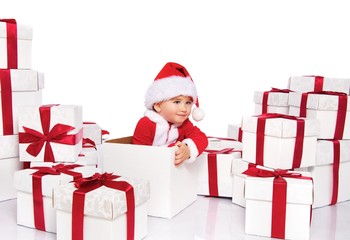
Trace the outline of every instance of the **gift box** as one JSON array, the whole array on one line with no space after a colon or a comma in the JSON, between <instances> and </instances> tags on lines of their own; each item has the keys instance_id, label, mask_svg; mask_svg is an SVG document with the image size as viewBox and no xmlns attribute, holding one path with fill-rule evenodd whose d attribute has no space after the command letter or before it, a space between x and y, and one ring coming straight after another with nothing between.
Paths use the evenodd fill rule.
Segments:
<instances>
[{"instance_id":1,"label":"gift box","mask_svg":"<svg viewBox=\"0 0 350 240\"><path fill-rule=\"evenodd\" d=\"M98 145L94 146L96 147L87 146L89 147L83 146L83 151L79 154L78 159L75 163L78 164L90 166L94 166L98 167L102 169L101 165L101 161L103 156L102 151L102 144Z\"/></svg>"},{"instance_id":2,"label":"gift box","mask_svg":"<svg viewBox=\"0 0 350 240\"><path fill-rule=\"evenodd\" d=\"M237 150L241 150L242 148L242 143L239 141L233 138L225 137L216 137L208 136L208 145L206 149L207 150L221 150L227 148L232 148Z\"/></svg>"},{"instance_id":3,"label":"gift box","mask_svg":"<svg viewBox=\"0 0 350 240\"><path fill-rule=\"evenodd\" d=\"M231 175L232 162L234 159L241 158L241 148L236 149L234 148L221 148L220 150L212 149L210 137L208 140L209 143L207 148L201 155L197 157L196 161L189 166L192 170L195 175L197 179L197 194L202 195L216 197L232 197L232 173ZM219 143L214 144L219 146ZM224 143L221 145L225 145Z\"/></svg>"},{"instance_id":4,"label":"gift box","mask_svg":"<svg viewBox=\"0 0 350 240\"><path fill-rule=\"evenodd\" d=\"M228 124L227 137L231 138L240 142L242 142L242 131L241 124Z\"/></svg>"},{"instance_id":5,"label":"gift box","mask_svg":"<svg viewBox=\"0 0 350 240\"><path fill-rule=\"evenodd\" d=\"M68 164L56 164L51 167L47 166L39 166L17 171L14 174L14 185L17 192L17 224L44 231L56 233L56 212L52 205L52 191L55 186L67 183L71 181L75 178L91 176L95 173L99 171L97 168L91 167L82 167L78 165Z\"/></svg>"},{"instance_id":6,"label":"gift box","mask_svg":"<svg viewBox=\"0 0 350 240\"><path fill-rule=\"evenodd\" d=\"M0 69L0 92L1 96L0 101L0 135L9 135L18 134L18 118L19 112L18 108L24 105L29 105L40 106L42 101L42 90L44 87L44 76L43 74L33 70Z\"/></svg>"},{"instance_id":7,"label":"gift box","mask_svg":"<svg viewBox=\"0 0 350 240\"><path fill-rule=\"evenodd\" d=\"M314 182L314 202L312 206L314 208L322 207L329 205L333 205L339 202L350 200L350 191L348 184L350 181L350 140L335 140L331 141L327 140L318 140L317 143L316 162L316 166L298 169L298 170L310 172Z\"/></svg>"},{"instance_id":8,"label":"gift box","mask_svg":"<svg viewBox=\"0 0 350 240\"><path fill-rule=\"evenodd\" d=\"M308 173L288 172L287 170L277 171L269 171L256 168L250 168L243 173L250 175L246 177L245 188L246 209L245 214L245 234L284 239L309 239L311 216L311 207L313 199L313 186L312 179Z\"/></svg>"},{"instance_id":9,"label":"gift box","mask_svg":"<svg viewBox=\"0 0 350 240\"><path fill-rule=\"evenodd\" d=\"M19 146L18 139L18 135L6 135L4 136L0 136L0 160L2 159L13 158L18 157Z\"/></svg>"},{"instance_id":10,"label":"gift box","mask_svg":"<svg viewBox=\"0 0 350 240\"><path fill-rule=\"evenodd\" d=\"M116 172L123 176L133 177L143 179L150 181L150 186L151 190L149 204L148 215L158 217L167 218L171 218L183 210L197 199L197 188L195 175L191 172L186 163L182 164L177 167L174 164L176 146L172 147L148 146L131 144L131 137L107 140L103 144L103 154L104 164L103 171L112 172Z\"/></svg>"},{"instance_id":11,"label":"gift box","mask_svg":"<svg viewBox=\"0 0 350 240\"><path fill-rule=\"evenodd\" d=\"M255 114L274 113L288 114L289 108L288 101L289 91L280 89L273 88L271 91L264 91L266 92L258 91L254 91Z\"/></svg>"},{"instance_id":12,"label":"gift box","mask_svg":"<svg viewBox=\"0 0 350 240\"><path fill-rule=\"evenodd\" d=\"M0 159L0 201L3 201L16 198L17 192L14 186L14 172L21 169L22 167L19 161L17 156L17 158L8 158Z\"/></svg>"},{"instance_id":13,"label":"gift box","mask_svg":"<svg viewBox=\"0 0 350 240\"><path fill-rule=\"evenodd\" d=\"M93 122L83 122L83 138L86 138L91 140L97 145L102 144L103 138L103 131L101 127L97 124Z\"/></svg>"},{"instance_id":14,"label":"gift box","mask_svg":"<svg viewBox=\"0 0 350 240\"><path fill-rule=\"evenodd\" d=\"M350 118L348 117L350 107L348 107L350 98L345 93L331 92L311 92L309 93L290 93L289 103L290 105L290 110L289 114L295 116L300 116L318 120L320 128L318 139L350 139Z\"/></svg>"},{"instance_id":15,"label":"gift box","mask_svg":"<svg viewBox=\"0 0 350 240\"><path fill-rule=\"evenodd\" d=\"M27 25L21 24L17 24L14 19L0 19L0 69L31 69L32 65L32 40L33 32L32 27Z\"/></svg>"},{"instance_id":16,"label":"gift box","mask_svg":"<svg viewBox=\"0 0 350 240\"><path fill-rule=\"evenodd\" d=\"M288 89L289 89L296 92L301 92L324 91L328 91L343 92L349 95L350 85L350 79L348 78L332 78L320 76L291 76L288 83Z\"/></svg>"},{"instance_id":17,"label":"gift box","mask_svg":"<svg viewBox=\"0 0 350 240\"><path fill-rule=\"evenodd\" d=\"M20 108L19 119L19 155L20 161L68 162L77 162L79 153L82 151L82 107L78 105L60 105L43 105L39 107L33 106L24 106Z\"/></svg>"},{"instance_id":18,"label":"gift box","mask_svg":"<svg viewBox=\"0 0 350 240\"><path fill-rule=\"evenodd\" d=\"M148 181L127 177L121 177L111 174L106 173L102 174L97 174L90 178L78 180L74 183L54 187L53 202L54 207L57 211L57 240L70 239L74 236L77 237L72 239L102 239L106 240L111 239L143 239L147 234L147 206L150 196L150 186ZM90 190L84 191L87 185L89 185ZM82 209L75 207L83 205ZM84 194L83 198L80 194Z\"/></svg>"},{"instance_id":19,"label":"gift box","mask_svg":"<svg viewBox=\"0 0 350 240\"><path fill-rule=\"evenodd\" d=\"M243 140L243 145L242 158L247 161L255 164L271 168L288 169L292 169L304 166L315 166L316 148L318 129L318 123L316 119L299 118L291 116L279 114L261 114L263 115L256 116L244 117L242 122Z\"/></svg>"}]
</instances>

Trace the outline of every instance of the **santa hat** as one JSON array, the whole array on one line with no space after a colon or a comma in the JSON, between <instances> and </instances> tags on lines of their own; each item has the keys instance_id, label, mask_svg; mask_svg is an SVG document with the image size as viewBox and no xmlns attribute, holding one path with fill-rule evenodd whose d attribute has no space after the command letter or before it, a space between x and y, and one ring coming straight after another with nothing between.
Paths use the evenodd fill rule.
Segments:
<instances>
[{"instance_id":1,"label":"santa hat","mask_svg":"<svg viewBox=\"0 0 350 240\"><path fill-rule=\"evenodd\" d=\"M185 68L181 65L173 62L168 62L170 63L166 63L153 82L146 92L145 99L145 105L147 109L153 109L153 105L158 102L165 101L180 95L192 97L192 98L195 103L196 107L192 111L192 118L196 121L200 121L204 118L204 114L203 110L199 108L198 96L195 85L191 77Z\"/></svg>"}]
</instances>

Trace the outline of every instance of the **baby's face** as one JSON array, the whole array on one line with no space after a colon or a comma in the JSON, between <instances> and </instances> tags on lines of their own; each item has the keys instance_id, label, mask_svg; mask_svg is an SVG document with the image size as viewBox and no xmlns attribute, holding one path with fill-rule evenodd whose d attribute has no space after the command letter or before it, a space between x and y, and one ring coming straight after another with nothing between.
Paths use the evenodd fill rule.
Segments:
<instances>
[{"instance_id":1,"label":"baby's face","mask_svg":"<svg viewBox=\"0 0 350 240\"><path fill-rule=\"evenodd\" d=\"M192 98L187 96L178 96L165 101L161 102L154 105L155 110L165 119L169 122L175 124L181 125L188 118L191 113L193 102Z\"/></svg>"}]
</instances>

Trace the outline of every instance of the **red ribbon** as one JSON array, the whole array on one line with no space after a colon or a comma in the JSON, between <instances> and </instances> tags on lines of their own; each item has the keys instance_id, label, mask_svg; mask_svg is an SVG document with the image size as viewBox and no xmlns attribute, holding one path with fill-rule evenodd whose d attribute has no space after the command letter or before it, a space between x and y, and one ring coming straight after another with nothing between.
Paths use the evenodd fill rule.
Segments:
<instances>
[{"instance_id":1,"label":"red ribbon","mask_svg":"<svg viewBox=\"0 0 350 240\"><path fill-rule=\"evenodd\" d=\"M297 126L295 142L293 159L292 168L299 168L301 164L303 148L304 137L305 123L304 119L299 118L294 116L287 115L274 113L263 114L258 116L257 126L256 143L256 164L264 166L264 148L265 130L266 120L273 118L280 118L293 120L297 121Z\"/></svg>"},{"instance_id":2,"label":"red ribbon","mask_svg":"<svg viewBox=\"0 0 350 240\"><path fill-rule=\"evenodd\" d=\"M12 101L12 94L11 77L10 70L8 69L6 70L0 70L0 75L1 97L2 117L3 131L3 135L13 135L14 133L13 126L13 122Z\"/></svg>"},{"instance_id":3,"label":"red ribbon","mask_svg":"<svg viewBox=\"0 0 350 240\"><path fill-rule=\"evenodd\" d=\"M208 165L208 175L209 195L211 196L217 197L219 196L218 185L217 165L217 154L229 154L235 152L241 152L241 150L234 150L234 148L224 148L226 149L218 150L205 150L203 151L208 153L207 163Z\"/></svg>"},{"instance_id":4,"label":"red ribbon","mask_svg":"<svg viewBox=\"0 0 350 240\"><path fill-rule=\"evenodd\" d=\"M340 157L340 142L337 140L331 140L333 143L333 185L332 196L331 205L333 205L337 203L338 199L338 195L339 177Z\"/></svg>"},{"instance_id":5,"label":"red ribbon","mask_svg":"<svg viewBox=\"0 0 350 240\"><path fill-rule=\"evenodd\" d=\"M29 128L23 126L24 132L19 132L19 143L30 143L27 148L26 151L33 156L37 156L41 151L46 142L45 149L44 158L44 162L55 162L55 158L53 153L52 148L50 143L52 142L69 145L75 145L81 140L83 131L81 130L77 133L73 135L68 135L68 132L73 131L74 127L68 125L60 124L55 124L50 131L50 117L51 115L50 110L52 106L58 106L56 105L44 105L39 108L40 114L41 122L43 133L41 133L33 129Z\"/></svg>"},{"instance_id":6,"label":"red ribbon","mask_svg":"<svg viewBox=\"0 0 350 240\"><path fill-rule=\"evenodd\" d=\"M347 111L347 104L348 98L347 94L342 92L324 91L314 91L316 92L311 92L303 93L301 99L299 116L302 117L306 117L307 107L307 103L308 95L311 94L320 94L325 95L338 96L338 106L337 115L336 126L333 139L342 139L344 130L345 122Z\"/></svg>"},{"instance_id":7,"label":"red ribbon","mask_svg":"<svg viewBox=\"0 0 350 240\"><path fill-rule=\"evenodd\" d=\"M276 169L273 171L251 167L242 173L254 177L274 177L273 184L272 209L271 230L271 237L284 239L285 237L286 210L287 194L287 181L283 178L298 178L303 179L312 180L312 178L303 176L299 173L292 172L288 172L288 170L282 170Z\"/></svg>"},{"instance_id":8,"label":"red ribbon","mask_svg":"<svg viewBox=\"0 0 350 240\"><path fill-rule=\"evenodd\" d=\"M82 147L85 148L95 148L95 150L97 150L95 142L89 138L83 138L82 143Z\"/></svg>"},{"instance_id":9,"label":"red ribbon","mask_svg":"<svg viewBox=\"0 0 350 240\"><path fill-rule=\"evenodd\" d=\"M70 165L59 164L51 167L33 167L30 169L36 169L39 171L32 173L32 184L33 200L34 218L34 222L35 228L40 230L45 231L44 205L43 205L42 182L42 177L46 175L59 175L62 173L70 175L75 179L81 178L83 174L72 171L71 170L77 167L81 167L81 165L74 164Z\"/></svg>"},{"instance_id":10,"label":"red ribbon","mask_svg":"<svg viewBox=\"0 0 350 240\"><path fill-rule=\"evenodd\" d=\"M124 191L126 195L127 207L126 218L127 216L127 240L134 240L135 218L135 202L134 191L133 186L125 181L112 181L115 179L119 178L120 176L113 175L112 173L105 173L101 174L97 173L92 176L93 177L83 178L75 180L75 185L78 189L73 192L72 217L72 240L83 240L84 238L83 232L84 226L84 212L85 194L98 188L102 186L122 191Z\"/></svg>"},{"instance_id":11,"label":"red ribbon","mask_svg":"<svg viewBox=\"0 0 350 240\"><path fill-rule=\"evenodd\" d=\"M271 88L271 90L270 91L266 91L263 93L262 104L262 114L266 114L267 113L268 103L267 105L268 101L268 97L270 92L283 93L287 93L292 92L292 90L286 89Z\"/></svg>"},{"instance_id":12,"label":"red ribbon","mask_svg":"<svg viewBox=\"0 0 350 240\"><path fill-rule=\"evenodd\" d=\"M7 68L10 69L17 69L18 67L18 56L17 37L17 24L15 19L0 19L0 22L6 22L7 42Z\"/></svg>"}]
</instances>

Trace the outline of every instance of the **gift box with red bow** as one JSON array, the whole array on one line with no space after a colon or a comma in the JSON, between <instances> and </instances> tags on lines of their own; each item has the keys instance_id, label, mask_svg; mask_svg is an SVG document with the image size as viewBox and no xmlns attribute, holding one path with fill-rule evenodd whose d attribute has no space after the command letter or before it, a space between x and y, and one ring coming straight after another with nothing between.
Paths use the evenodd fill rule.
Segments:
<instances>
[{"instance_id":1,"label":"gift box with red bow","mask_svg":"<svg viewBox=\"0 0 350 240\"><path fill-rule=\"evenodd\" d=\"M255 107L254 114L275 113L288 114L289 109L288 100L290 90L286 89L281 89L273 88L269 91L255 91L254 94L254 99Z\"/></svg>"},{"instance_id":2,"label":"gift box with red bow","mask_svg":"<svg viewBox=\"0 0 350 240\"><path fill-rule=\"evenodd\" d=\"M18 123L19 125L19 155L20 161L31 162L31 161L54 162L75 162L78 160L78 156L82 149L82 136L83 132L82 127L82 107L78 105L57 105L43 105L39 107L33 106L24 106L20 108Z\"/></svg>"},{"instance_id":3,"label":"gift box with red bow","mask_svg":"<svg viewBox=\"0 0 350 240\"><path fill-rule=\"evenodd\" d=\"M244 117L242 122L243 140L243 145L242 158L246 161L259 165L271 168L290 169L301 167L314 166L315 164L316 149L317 137L319 129L317 120L315 119L300 118L293 116L269 113L255 116Z\"/></svg>"},{"instance_id":4,"label":"gift box with red bow","mask_svg":"<svg viewBox=\"0 0 350 240\"><path fill-rule=\"evenodd\" d=\"M87 240L98 239L110 240L115 239L126 239L131 240L144 238L147 234L147 205L150 195L150 188L149 181L135 178L119 176L111 173L97 174L90 177L78 179L71 183L55 187L53 194L53 203L54 207L57 211L57 239Z\"/></svg>"},{"instance_id":5,"label":"gift box with red bow","mask_svg":"<svg viewBox=\"0 0 350 240\"><path fill-rule=\"evenodd\" d=\"M27 25L21 24L17 24L16 19L0 19L0 69L31 69L32 65L32 42L33 32L32 27Z\"/></svg>"},{"instance_id":6,"label":"gift box with red bow","mask_svg":"<svg viewBox=\"0 0 350 240\"><path fill-rule=\"evenodd\" d=\"M14 175L14 185L17 191L17 224L33 228L44 231L52 232L56 232L56 212L52 205L52 194L54 186L64 184L78 178L91 176L95 173L100 171L97 168L78 165L76 164L55 164L51 166L38 166L22 170L16 171Z\"/></svg>"}]
</instances>

